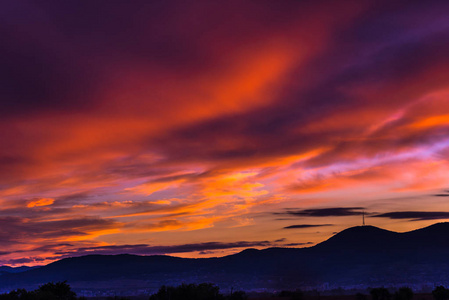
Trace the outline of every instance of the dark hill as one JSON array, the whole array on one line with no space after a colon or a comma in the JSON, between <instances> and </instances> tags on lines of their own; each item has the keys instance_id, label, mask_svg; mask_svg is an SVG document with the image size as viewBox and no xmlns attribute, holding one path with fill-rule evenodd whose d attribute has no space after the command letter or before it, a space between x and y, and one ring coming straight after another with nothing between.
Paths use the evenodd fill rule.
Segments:
<instances>
[{"instance_id":1,"label":"dark hill","mask_svg":"<svg viewBox=\"0 0 449 300\"><path fill-rule=\"evenodd\" d=\"M449 247L449 234L448 236L449 228L449 222L443 223L437 223L427 227L408 232L401 234L407 237L408 241L414 246L427 245L433 245L439 247Z\"/></svg>"},{"instance_id":2,"label":"dark hill","mask_svg":"<svg viewBox=\"0 0 449 300\"><path fill-rule=\"evenodd\" d=\"M109 255L93 255L64 259L36 269L14 274L4 274L0 276L0 289L31 286L51 281L67 280L75 287L86 287L87 282L90 289L108 288L113 291L125 287L125 281L133 287L156 289L163 284L179 284L183 282L213 282L225 288L230 287L245 289L294 289L304 286L320 286L324 283L330 287L349 286L413 285L426 282L435 283L449 282L449 275L446 271L449 266L449 223L439 223L428 227L404 233L398 233L371 226L362 226L346 229L314 247L304 248L271 248L262 250L248 249L237 254L219 258L199 259L187 259L165 256Z\"/></svg>"},{"instance_id":3,"label":"dark hill","mask_svg":"<svg viewBox=\"0 0 449 300\"><path fill-rule=\"evenodd\" d=\"M324 251L337 251L341 252L350 251L350 252L357 251L357 252L364 251L377 251L378 249L386 244L391 244L396 242L400 234L398 233L382 229L372 226L359 226L350 228L344 230L325 241L315 246L314 248Z\"/></svg>"}]
</instances>

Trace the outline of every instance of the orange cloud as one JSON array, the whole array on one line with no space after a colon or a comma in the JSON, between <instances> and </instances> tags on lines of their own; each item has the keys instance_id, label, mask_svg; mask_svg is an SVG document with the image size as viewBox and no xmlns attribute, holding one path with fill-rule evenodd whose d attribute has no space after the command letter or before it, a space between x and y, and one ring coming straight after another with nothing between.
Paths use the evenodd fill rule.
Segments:
<instances>
[{"instance_id":1,"label":"orange cloud","mask_svg":"<svg viewBox=\"0 0 449 300\"><path fill-rule=\"evenodd\" d=\"M445 114L447 115L440 115L428 117L422 120L416 122L410 125L412 128L419 129L432 127L441 126L448 126L449 124L449 114Z\"/></svg>"},{"instance_id":2,"label":"orange cloud","mask_svg":"<svg viewBox=\"0 0 449 300\"><path fill-rule=\"evenodd\" d=\"M28 208L38 207L51 205L54 203L54 199L50 198L43 198L39 199L35 199L28 202L27 205Z\"/></svg>"}]
</instances>

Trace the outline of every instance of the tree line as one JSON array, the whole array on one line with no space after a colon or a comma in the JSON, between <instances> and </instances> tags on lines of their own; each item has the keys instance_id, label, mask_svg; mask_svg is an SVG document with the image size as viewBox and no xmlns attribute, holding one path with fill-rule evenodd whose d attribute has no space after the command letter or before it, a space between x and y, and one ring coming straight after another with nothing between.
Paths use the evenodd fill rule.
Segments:
<instances>
[{"instance_id":1,"label":"tree line","mask_svg":"<svg viewBox=\"0 0 449 300\"><path fill-rule=\"evenodd\" d=\"M54 283L52 282L41 285L38 289L31 291L27 291L24 289L20 289L14 290L8 293L0 294L0 300L67 300L84 299L82 298L77 298L76 293L72 291L70 285L68 285L66 281Z\"/></svg>"},{"instance_id":2,"label":"tree line","mask_svg":"<svg viewBox=\"0 0 449 300\"><path fill-rule=\"evenodd\" d=\"M200 284L183 284L177 287L169 286L163 286L155 293L149 296L149 300L246 300L249 298L244 291L231 292L228 296L220 293L219 287L211 283L202 283ZM77 297L75 292L72 291L70 285L64 281L54 283L52 282L41 285L38 289L31 291L27 291L24 289L17 289L8 293L0 294L0 300L82 300L86 297ZM392 294L387 288L381 287L379 288L374 288L370 290L371 300L412 300L414 296L412 289L408 287L401 287ZM282 291L275 296L290 300L304 300L304 293L299 289L295 291ZM434 300L449 300L449 290L443 286L437 286L432 292ZM368 295L358 293L355 300L368 300ZM113 299L124 300L128 298L115 298Z\"/></svg>"},{"instance_id":3,"label":"tree line","mask_svg":"<svg viewBox=\"0 0 449 300\"><path fill-rule=\"evenodd\" d=\"M246 300L248 295L243 291L239 291L233 292L229 295L224 295L219 292L219 287L213 284L209 283L203 283L199 284L183 284L177 287L165 286L165 285L160 288L158 292L150 296L149 300Z\"/></svg>"},{"instance_id":4,"label":"tree line","mask_svg":"<svg viewBox=\"0 0 449 300\"><path fill-rule=\"evenodd\" d=\"M370 290L371 298L373 300L391 300L392 297L395 300L412 300L414 295L412 289L408 287L402 287L397 290L394 294L391 294L388 289L382 287L380 288L374 288ZM443 286L438 286L432 291L432 295L435 300L449 300L449 290ZM358 297L358 300L363 300L363 297Z\"/></svg>"},{"instance_id":5,"label":"tree line","mask_svg":"<svg viewBox=\"0 0 449 300\"><path fill-rule=\"evenodd\" d=\"M247 296L245 292L241 291L232 292L230 295L224 295L219 292L219 287L216 286L210 283L202 283L200 284L183 284L177 287L166 286L162 286L157 293L150 296L148 300L246 300ZM72 291L70 286L66 281L54 283L52 282L42 285L37 289L32 291L28 291L24 289L17 289L8 293L0 294L0 300L80 300L87 299L84 297L77 297L75 292ZM119 298L114 297L113 300L128 300L124 297Z\"/></svg>"}]
</instances>

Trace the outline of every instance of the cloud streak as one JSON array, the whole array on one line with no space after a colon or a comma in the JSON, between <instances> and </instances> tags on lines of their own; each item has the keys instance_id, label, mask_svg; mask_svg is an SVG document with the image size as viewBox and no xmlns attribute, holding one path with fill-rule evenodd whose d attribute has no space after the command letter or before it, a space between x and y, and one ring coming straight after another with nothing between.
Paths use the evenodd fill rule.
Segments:
<instances>
[{"instance_id":1,"label":"cloud streak","mask_svg":"<svg viewBox=\"0 0 449 300\"><path fill-rule=\"evenodd\" d=\"M196 252L229 249L241 248L260 247L268 247L273 245L273 242L267 241L256 241L252 242L246 241L240 241L229 243L216 242L212 242L166 246L152 246L144 244L136 245L105 246L81 248L76 249L74 252L56 252L55 254L64 256L71 255L103 254L113 254L128 253L146 255L168 254L172 254L190 252Z\"/></svg>"},{"instance_id":2,"label":"cloud streak","mask_svg":"<svg viewBox=\"0 0 449 300\"><path fill-rule=\"evenodd\" d=\"M276 213L279 214L283 214L296 216L315 217L331 217L346 216L361 215L364 208L362 207L336 207L332 208L319 208L315 209L297 210L288 210L282 213Z\"/></svg>"},{"instance_id":3,"label":"cloud streak","mask_svg":"<svg viewBox=\"0 0 449 300\"><path fill-rule=\"evenodd\" d=\"M445 219L449 219L449 212L439 211L441 212L433 211L400 211L398 212L391 212L370 216L373 217L381 218L398 219L406 219L414 221L432 220Z\"/></svg>"},{"instance_id":4,"label":"cloud streak","mask_svg":"<svg viewBox=\"0 0 449 300\"><path fill-rule=\"evenodd\" d=\"M296 225L292 225L284 227L284 229L296 229L313 228L317 227L334 226L331 224L298 224Z\"/></svg>"}]
</instances>

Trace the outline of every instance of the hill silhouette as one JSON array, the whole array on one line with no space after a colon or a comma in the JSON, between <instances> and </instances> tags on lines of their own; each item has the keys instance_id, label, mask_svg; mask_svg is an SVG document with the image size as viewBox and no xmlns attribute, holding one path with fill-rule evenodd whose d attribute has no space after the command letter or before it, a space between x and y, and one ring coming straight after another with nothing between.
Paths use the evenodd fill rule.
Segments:
<instances>
[{"instance_id":1,"label":"hill silhouette","mask_svg":"<svg viewBox=\"0 0 449 300\"><path fill-rule=\"evenodd\" d=\"M30 270L35 268L37 267L29 267L25 266L15 267L4 266L0 266L0 276L1 274L10 273L18 273Z\"/></svg>"},{"instance_id":2,"label":"hill silhouette","mask_svg":"<svg viewBox=\"0 0 449 300\"><path fill-rule=\"evenodd\" d=\"M236 254L218 258L187 259L161 255L157 256L119 255L92 255L62 259L44 266L19 273L3 273L0 277L0 288L33 287L46 282L67 280L75 289L80 288L88 282L90 288L94 289L99 286L117 289L121 282L132 282L134 286L156 289L163 284L170 284L210 282L215 283L225 288L231 286L242 289L288 289L302 287L326 286L333 287L396 285L400 286L449 281L449 275L445 270L449 265L447 250L449 246L449 223L439 223L428 227L404 233L398 233L371 226L359 226L346 229L318 245L307 248L270 248L262 250L248 249Z\"/></svg>"}]
</instances>

